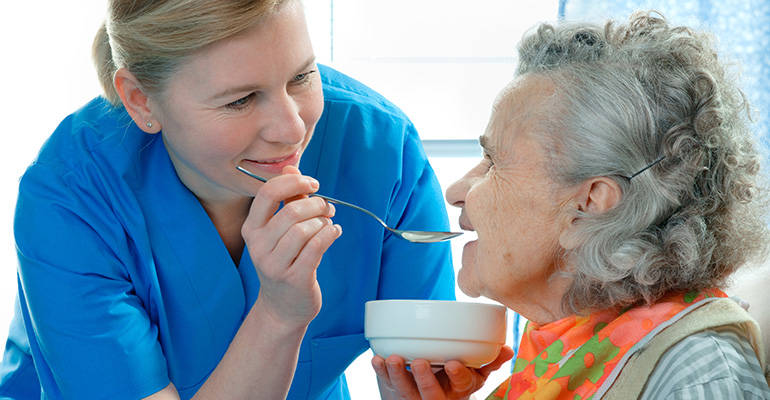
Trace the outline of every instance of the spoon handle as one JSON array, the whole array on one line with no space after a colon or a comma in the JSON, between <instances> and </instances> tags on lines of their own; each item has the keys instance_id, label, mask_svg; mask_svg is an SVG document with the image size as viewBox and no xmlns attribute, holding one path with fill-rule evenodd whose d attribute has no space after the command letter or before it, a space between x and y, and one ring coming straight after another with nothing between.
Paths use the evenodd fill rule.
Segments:
<instances>
[{"instance_id":1,"label":"spoon handle","mask_svg":"<svg viewBox=\"0 0 770 400\"><path fill-rule=\"evenodd\" d=\"M260 176L254 174L244 168L239 165L239 166L235 167L240 171L251 177L264 183L268 182L266 181L268 180Z\"/></svg>"},{"instance_id":2,"label":"spoon handle","mask_svg":"<svg viewBox=\"0 0 770 400\"><path fill-rule=\"evenodd\" d=\"M374 214L369 211L365 209L350 203L340 200L323 195L314 193L308 196L315 197L319 197L329 202L346 206L350 207L363 212L367 214L375 219L385 228L390 229L384 221ZM237 166L236 168L249 176L262 182L267 182L267 180L260 176L256 175L251 172L240 166Z\"/></svg>"}]
</instances>

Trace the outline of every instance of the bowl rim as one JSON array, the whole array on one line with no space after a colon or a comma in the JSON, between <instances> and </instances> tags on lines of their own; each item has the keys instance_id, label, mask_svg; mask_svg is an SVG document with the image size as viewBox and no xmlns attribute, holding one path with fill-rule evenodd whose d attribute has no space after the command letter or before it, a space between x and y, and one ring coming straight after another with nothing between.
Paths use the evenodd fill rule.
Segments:
<instances>
[{"instance_id":1,"label":"bowl rim","mask_svg":"<svg viewBox=\"0 0 770 400\"><path fill-rule=\"evenodd\" d=\"M433 304L439 305L448 304L458 304L471 307L473 306L501 308L507 310L507 307L498 303L492 303L468 301L449 300L431 299L379 299L375 300L370 300L365 302L365 305L372 303L373 304L384 304L391 303L395 304L399 303L424 304L428 305Z\"/></svg>"},{"instance_id":2,"label":"bowl rim","mask_svg":"<svg viewBox=\"0 0 770 400\"><path fill-rule=\"evenodd\" d=\"M494 343L505 343L508 329L508 308L502 305L476 302L461 302L449 300L414 300L394 299L392 300L376 300L367 302L364 319L364 334L367 339L385 338L455 340ZM450 318L455 312L459 312L469 318ZM381 319L372 316L378 311L382 311L386 317ZM433 318L434 313L439 315L439 318Z\"/></svg>"}]
</instances>

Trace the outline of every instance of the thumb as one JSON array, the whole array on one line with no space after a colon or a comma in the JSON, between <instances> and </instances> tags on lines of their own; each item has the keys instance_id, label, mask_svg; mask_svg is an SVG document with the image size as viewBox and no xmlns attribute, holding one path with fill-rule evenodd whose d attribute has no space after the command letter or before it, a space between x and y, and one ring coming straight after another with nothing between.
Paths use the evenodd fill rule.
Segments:
<instances>
[{"instance_id":1,"label":"thumb","mask_svg":"<svg viewBox=\"0 0 770 400\"><path fill-rule=\"evenodd\" d=\"M292 165L287 165L282 170L282 175L301 175L300 171L297 167ZM303 199L309 197L306 195L297 195L288 198L284 200L284 204L287 204L297 200Z\"/></svg>"},{"instance_id":2,"label":"thumb","mask_svg":"<svg viewBox=\"0 0 770 400\"><path fill-rule=\"evenodd\" d=\"M489 364L484 366L478 370L479 374L485 379L494 371L499 369L504 363L512 359L514 353L511 347L507 346L502 346L501 350L497 357L493 362Z\"/></svg>"},{"instance_id":3,"label":"thumb","mask_svg":"<svg viewBox=\"0 0 770 400\"><path fill-rule=\"evenodd\" d=\"M445 367L445 372L450 381L450 385L454 392L461 395L469 394L475 391L479 387L475 387L475 381L473 372L467 367L456 361L449 361Z\"/></svg>"},{"instance_id":4,"label":"thumb","mask_svg":"<svg viewBox=\"0 0 770 400\"><path fill-rule=\"evenodd\" d=\"M301 173L299 169L295 166L291 165L286 165L282 170L282 174L290 174L301 175Z\"/></svg>"}]
</instances>

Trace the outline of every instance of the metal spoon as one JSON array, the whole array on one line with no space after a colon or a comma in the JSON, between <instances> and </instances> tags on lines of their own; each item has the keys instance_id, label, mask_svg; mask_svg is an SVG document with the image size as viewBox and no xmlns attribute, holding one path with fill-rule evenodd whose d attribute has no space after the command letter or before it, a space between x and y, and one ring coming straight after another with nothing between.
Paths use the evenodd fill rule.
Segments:
<instances>
[{"instance_id":1,"label":"metal spoon","mask_svg":"<svg viewBox=\"0 0 770 400\"><path fill-rule=\"evenodd\" d=\"M464 232L449 232L427 231L402 230L391 228L381 219L369 211L356 205L339 200L326 196L318 194L310 194L310 196L319 197L329 202L346 206L359 210L367 214L379 222L383 227L391 232L397 237L410 242L419 243L431 243L443 241L456 237ZM237 166L237 169L249 176L262 182L267 182L266 179L252 173L240 166Z\"/></svg>"}]
</instances>

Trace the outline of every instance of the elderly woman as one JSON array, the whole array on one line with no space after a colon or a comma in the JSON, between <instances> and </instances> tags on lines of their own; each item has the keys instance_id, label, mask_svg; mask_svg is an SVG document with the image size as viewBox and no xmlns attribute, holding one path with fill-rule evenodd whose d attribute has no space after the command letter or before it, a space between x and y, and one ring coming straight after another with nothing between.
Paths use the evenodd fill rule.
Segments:
<instances>
[{"instance_id":1,"label":"elderly woman","mask_svg":"<svg viewBox=\"0 0 770 400\"><path fill-rule=\"evenodd\" d=\"M284 399L349 399L344 370L368 345L363 335L364 302L379 298L454 299L454 276L448 243L418 246L392 237L366 215L353 210L338 210L320 198L306 196L316 191L355 202L405 228L444 230L448 225L441 192L412 123L393 104L355 80L316 63L300 0L110 0L106 22L95 38L94 58L105 93L64 119L21 179L14 226L19 259L19 299L0 371L0 399ZM270 180L263 184L236 170L240 166Z\"/></svg>"},{"instance_id":2,"label":"elderly woman","mask_svg":"<svg viewBox=\"0 0 770 400\"><path fill-rule=\"evenodd\" d=\"M496 99L488 128L480 140L484 153L483 161L447 190L448 203L461 208L460 226L478 233L478 239L465 245L458 282L464 293L495 299L529 319L511 375L488 399L689 398L709 399L770 398L756 325L740 306L722 291L734 271L765 253L768 235L757 148L747 123L746 102L717 56L709 35L673 25L651 13L639 13L623 26L611 22L603 26L585 24L543 25L522 40L516 77ZM380 377L401 398L464 398L481 386L489 371L468 369L453 361L434 375L424 360L414 361L408 374L403 359L393 355L386 360L376 356L371 363Z\"/></svg>"}]
</instances>

